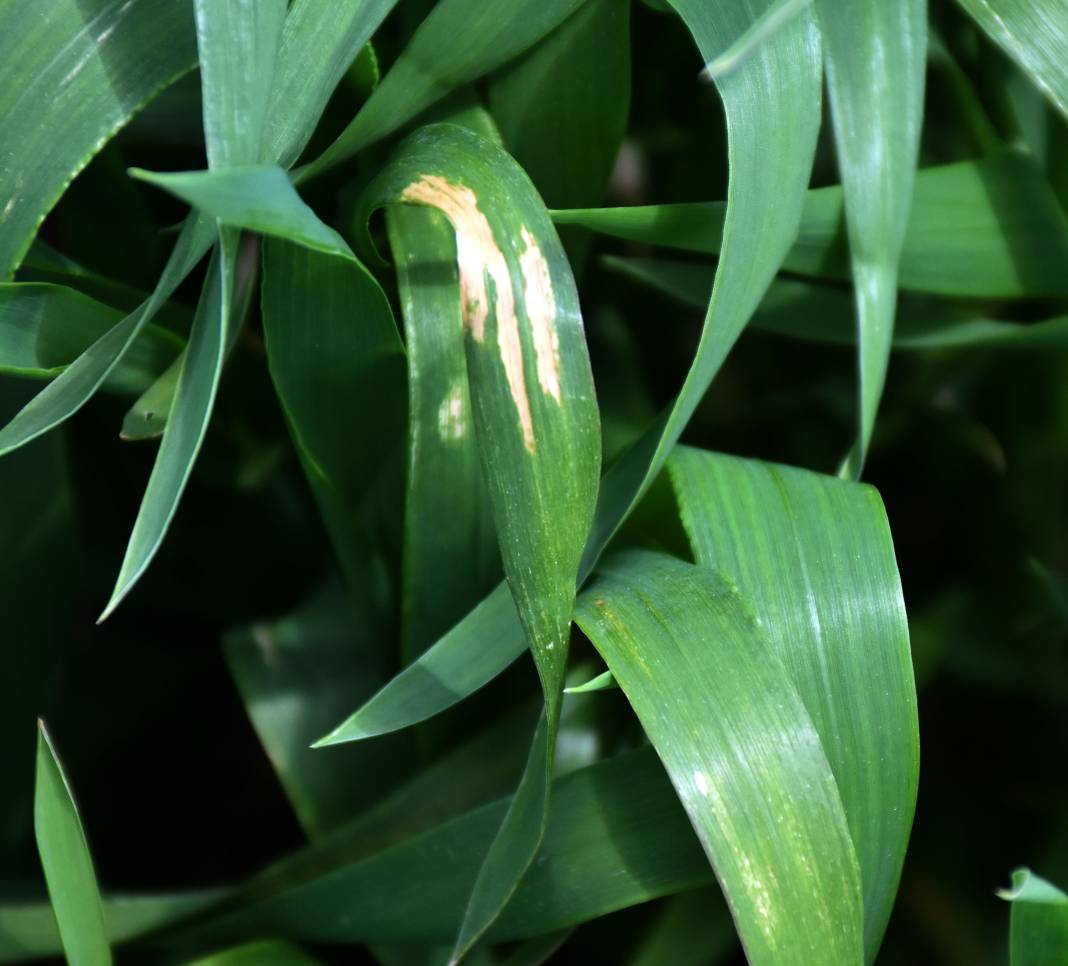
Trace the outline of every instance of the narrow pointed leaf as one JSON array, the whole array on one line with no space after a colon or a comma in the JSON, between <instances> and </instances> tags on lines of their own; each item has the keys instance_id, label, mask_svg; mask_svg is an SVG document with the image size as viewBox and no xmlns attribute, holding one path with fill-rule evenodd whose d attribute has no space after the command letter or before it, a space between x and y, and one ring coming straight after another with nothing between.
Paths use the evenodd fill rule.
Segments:
<instances>
[{"instance_id":1,"label":"narrow pointed leaf","mask_svg":"<svg viewBox=\"0 0 1068 966\"><path fill-rule=\"evenodd\" d=\"M1068 279L1062 269L1068 258L1068 225L1047 182L1033 160L1017 153L1004 153L988 159L922 169L916 176L915 196L901 254L899 281L902 288L935 294L986 297L1056 296L1068 294ZM557 225L575 225L638 242L715 255L721 250L724 203L713 202L552 212ZM798 236L783 263L783 269L803 275L839 279L850 279L849 259L843 233L842 187L814 188L807 196Z\"/></svg>"},{"instance_id":2,"label":"narrow pointed leaf","mask_svg":"<svg viewBox=\"0 0 1068 966\"><path fill-rule=\"evenodd\" d=\"M83 966L109 966L112 960L104 923L102 905L91 858L79 815L68 783L42 721L38 729L37 772L34 812L34 829L51 901L64 951L69 962Z\"/></svg>"},{"instance_id":3,"label":"narrow pointed leaf","mask_svg":"<svg viewBox=\"0 0 1068 966\"><path fill-rule=\"evenodd\" d=\"M896 893L915 806L918 776L918 724L907 622L889 529L878 494L873 489L801 470L679 447L668 464L696 561L730 576L761 619L773 651L786 668L817 730L837 783L862 876L867 960L874 959Z\"/></svg>"},{"instance_id":4,"label":"narrow pointed leaf","mask_svg":"<svg viewBox=\"0 0 1068 966\"><path fill-rule=\"evenodd\" d=\"M1010 927L1010 966L1043 966L1064 961L1068 954L1068 895L1055 886L1026 869L1018 869L1012 873L1012 888L998 893L1012 904Z\"/></svg>"},{"instance_id":5,"label":"narrow pointed leaf","mask_svg":"<svg viewBox=\"0 0 1068 966\"><path fill-rule=\"evenodd\" d=\"M143 393L125 415L120 435L123 440L133 441L157 438L162 435L171 411L180 376L185 363L184 351Z\"/></svg>"},{"instance_id":6,"label":"narrow pointed leaf","mask_svg":"<svg viewBox=\"0 0 1068 966\"><path fill-rule=\"evenodd\" d=\"M233 283L233 266L236 250L236 237L223 242L210 264L190 336L170 415L111 597L100 618L106 620L144 573L157 552L170 525L204 439L216 397L231 318Z\"/></svg>"},{"instance_id":7,"label":"narrow pointed leaf","mask_svg":"<svg viewBox=\"0 0 1068 966\"><path fill-rule=\"evenodd\" d=\"M42 4L37 0L12 0L0 7L0 115L4 120L5 148L0 166L0 280L6 280L18 266L42 220L71 181L91 158L153 95L194 65L196 58L191 5L173 0L59 0Z\"/></svg>"},{"instance_id":8,"label":"narrow pointed leaf","mask_svg":"<svg viewBox=\"0 0 1068 966\"><path fill-rule=\"evenodd\" d=\"M351 158L360 150L394 132L446 94L486 74L531 46L577 9L584 0L442 0L432 10L371 97L337 140L301 174L302 178L312 177Z\"/></svg>"},{"instance_id":9,"label":"narrow pointed leaf","mask_svg":"<svg viewBox=\"0 0 1068 966\"><path fill-rule=\"evenodd\" d=\"M744 597L714 572L662 555L644 552L627 555L603 566L580 599L576 619L607 662L662 760L720 881L750 964L858 963L862 955L863 911L856 859L838 791L814 724L764 629L744 602Z\"/></svg>"},{"instance_id":10,"label":"narrow pointed leaf","mask_svg":"<svg viewBox=\"0 0 1068 966\"><path fill-rule=\"evenodd\" d=\"M859 436L842 472L858 477L863 467L886 374L893 329L899 261L911 205L923 109L927 45L927 0L899 0L890 4L879 0L815 0L825 50L827 83L844 198L858 317Z\"/></svg>"}]
</instances>

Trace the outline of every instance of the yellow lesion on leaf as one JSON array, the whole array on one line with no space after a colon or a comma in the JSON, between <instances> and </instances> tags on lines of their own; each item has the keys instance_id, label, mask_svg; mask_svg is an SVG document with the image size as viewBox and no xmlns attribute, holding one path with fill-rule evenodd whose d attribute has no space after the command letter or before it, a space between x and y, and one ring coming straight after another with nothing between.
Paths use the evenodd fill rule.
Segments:
<instances>
[{"instance_id":1,"label":"yellow lesion on leaf","mask_svg":"<svg viewBox=\"0 0 1068 966\"><path fill-rule=\"evenodd\" d=\"M515 294L507 261L474 192L466 186L452 183L442 176L427 174L408 185L401 194L402 201L427 205L442 211L451 223L456 235L462 314L465 328L477 343L483 343L490 306L490 281L497 328L498 348L511 395L516 406L525 446L532 453L535 449L533 421L525 380L522 347ZM541 389L557 402L561 402L559 341L555 325L557 309L548 265L532 234L523 226L521 236L526 247L520 257L520 268L524 283L523 298L536 355L536 369Z\"/></svg>"}]
</instances>

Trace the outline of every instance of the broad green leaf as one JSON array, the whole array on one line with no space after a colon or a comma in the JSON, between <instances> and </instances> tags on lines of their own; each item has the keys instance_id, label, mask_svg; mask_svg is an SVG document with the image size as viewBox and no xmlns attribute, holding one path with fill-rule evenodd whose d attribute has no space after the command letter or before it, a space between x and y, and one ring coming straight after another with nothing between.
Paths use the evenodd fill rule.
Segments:
<instances>
[{"instance_id":1,"label":"broad green leaf","mask_svg":"<svg viewBox=\"0 0 1068 966\"><path fill-rule=\"evenodd\" d=\"M373 623L384 612L387 580L381 539L388 518L401 512L400 495L388 472L399 457L405 422L404 352L387 299L374 278L350 254L340 257L269 237L264 244L263 319L270 372L298 452L321 509L352 594L363 619ZM315 219L282 176L283 183L309 218Z\"/></svg>"},{"instance_id":2,"label":"broad green leaf","mask_svg":"<svg viewBox=\"0 0 1068 966\"><path fill-rule=\"evenodd\" d=\"M486 594L501 573L487 490L480 466L467 373L454 232L447 218L436 211L397 205L386 212L391 252L396 266L408 361L408 453L404 526L402 610L402 655L410 663Z\"/></svg>"},{"instance_id":3,"label":"broad green leaf","mask_svg":"<svg viewBox=\"0 0 1068 966\"><path fill-rule=\"evenodd\" d=\"M895 350L917 350L983 347L1026 350L1068 347L1068 317L1062 316L1029 323L1021 323L973 317L963 308L936 302L913 304L906 298L900 304L892 344ZM781 278L773 284L750 324L751 328L814 342L851 346L856 344L855 312L850 294L842 289ZM610 269L671 296L701 311L707 304L714 271L697 263L661 259L617 258L605 256L605 265Z\"/></svg>"},{"instance_id":4,"label":"broad green leaf","mask_svg":"<svg viewBox=\"0 0 1068 966\"><path fill-rule=\"evenodd\" d=\"M259 940L190 961L186 966L315 966L321 961L292 944L275 940Z\"/></svg>"},{"instance_id":5,"label":"broad green leaf","mask_svg":"<svg viewBox=\"0 0 1068 966\"><path fill-rule=\"evenodd\" d=\"M108 897L103 900L103 912L108 941L114 944L134 939L206 910L223 897L221 890L146 897ZM0 904L0 963L20 963L29 959L58 955L62 947L52 909L46 901L41 903Z\"/></svg>"},{"instance_id":6,"label":"broad green leaf","mask_svg":"<svg viewBox=\"0 0 1068 966\"><path fill-rule=\"evenodd\" d=\"M927 46L927 0L849 0L814 0L825 51L827 83L844 199L858 322L859 426L857 440L843 467L843 474L858 478L863 468L886 375L893 329L899 262L909 218L923 112Z\"/></svg>"},{"instance_id":7,"label":"broad green leaf","mask_svg":"<svg viewBox=\"0 0 1068 966\"><path fill-rule=\"evenodd\" d=\"M295 163L311 137L331 95L346 71L356 59L384 18L396 4L396 0L293 0L284 24L266 124L266 158L288 170Z\"/></svg>"},{"instance_id":8,"label":"broad green leaf","mask_svg":"<svg viewBox=\"0 0 1068 966\"><path fill-rule=\"evenodd\" d=\"M80 409L95 393L115 369L155 315L208 250L215 234L214 227L204 218L188 218L185 223L157 286L146 302L99 338L27 404L0 431L0 456L13 451L60 424Z\"/></svg>"},{"instance_id":9,"label":"broad green leaf","mask_svg":"<svg viewBox=\"0 0 1068 966\"><path fill-rule=\"evenodd\" d=\"M9 0L0 7L0 115L4 120L5 148L0 168L0 280L9 278L22 259L42 220L74 177L101 147L157 92L194 65L196 59L191 4L172 0Z\"/></svg>"},{"instance_id":10,"label":"broad green leaf","mask_svg":"<svg viewBox=\"0 0 1068 966\"><path fill-rule=\"evenodd\" d=\"M112 595L100 618L105 620L126 596L146 570L159 548L172 520L205 436L216 396L231 319L231 307L233 288L233 265L236 249L236 238L223 239L220 249L212 258L186 350L185 360L175 394L174 403L131 535Z\"/></svg>"},{"instance_id":11,"label":"broad green leaf","mask_svg":"<svg viewBox=\"0 0 1068 966\"><path fill-rule=\"evenodd\" d=\"M444 0L436 4L362 109L335 142L299 175L302 181L344 162L367 146L395 132L449 92L483 76L525 50L573 13L585 0Z\"/></svg>"},{"instance_id":12,"label":"broad green leaf","mask_svg":"<svg viewBox=\"0 0 1068 966\"><path fill-rule=\"evenodd\" d=\"M350 706L354 693L368 693L383 676L382 658L376 654L368 635L353 619L352 608L337 585L330 585L279 621L259 623L227 636L223 643L231 672L265 751L305 831L312 839L339 825L367 807L401 776L412 749L394 739L385 742L363 743L325 753L308 748L311 741Z\"/></svg>"},{"instance_id":13,"label":"broad green leaf","mask_svg":"<svg viewBox=\"0 0 1068 966\"><path fill-rule=\"evenodd\" d=\"M69 962L78 966L109 966L112 960L105 928L102 906L91 857L73 795L43 723L39 722L37 753L37 773L34 812L34 829L52 906L65 954Z\"/></svg>"},{"instance_id":14,"label":"broad green leaf","mask_svg":"<svg viewBox=\"0 0 1068 966\"><path fill-rule=\"evenodd\" d=\"M505 911L486 936L492 942L535 936L576 925L612 911L711 882L712 872L656 756L647 748L600 762L559 779L554 785L552 813L540 852ZM312 942L362 942L439 944L451 941L485 853L501 823L509 801L491 803L377 851L363 851L320 868L301 864L297 875L264 874L261 893L182 932L182 943L215 945L260 935L266 928L276 937ZM280 864L291 868L298 855Z\"/></svg>"},{"instance_id":15,"label":"broad green leaf","mask_svg":"<svg viewBox=\"0 0 1068 966\"><path fill-rule=\"evenodd\" d=\"M958 0L958 2L981 27L1020 67L1030 79L1062 114L1068 117L1068 35L1066 29L1068 10L1063 0Z\"/></svg>"},{"instance_id":16,"label":"broad green leaf","mask_svg":"<svg viewBox=\"0 0 1068 966\"><path fill-rule=\"evenodd\" d=\"M28 378L49 379L59 375L71 362L122 319L122 313L71 288L54 284L25 282L0 285L0 373ZM159 327L150 325L145 328L124 358L108 377L102 388L117 393L128 394L144 391L176 356L182 345L181 337Z\"/></svg>"},{"instance_id":17,"label":"broad green leaf","mask_svg":"<svg viewBox=\"0 0 1068 966\"><path fill-rule=\"evenodd\" d=\"M755 616L736 589L715 572L660 554L636 551L604 565L580 598L576 618L619 682L661 759L720 881L750 964L858 963L863 952L863 910L857 861L836 784L812 719L769 638L767 615Z\"/></svg>"},{"instance_id":18,"label":"broad green leaf","mask_svg":"<svg viewBox=\"0 0 1068 966\"><path fill-rule=\"evenodd\" d=\"M901 254L899 281L902 288L935 294L986 297L1056 296L1068 294L1068 280L1062 268L1068 260L1068 225L1049 186L1031 158L1017 153L1004 153L993 158L923 169L916 176L915 196ZM552 212L557 225L578 225L629 240L703 253L720 252L724 204L716 202ZM784 261L783 269L804 275L848 280L850 269L842 232L842 188L835 186L808 192L799 233Z\"/></svg>"},{"instance_id":19,"label":"broad green leaf","mask_svg":"<svg viewBox=\"0 0 1068 966\"><path fill-rule=\"evenodd\" d=\"M668 464L696 561L730 576L761 619L773 651L788 672L819 735L838 787L862 876L867 961L874 959L893 903L914 812L918 775L918 722L907 623L891 538L882 504L874 489L801 470L679 447Z\"/></svg>"},{"instance_id":20,"label":"broad green leaf","mask_svg":"<svg viewBox=\"0 0 1068 966\"><path fill-rule=\"evenodd\" d=\"M440 210L455 231L459 286L454 290L461 305L470 390L479 451L509 587L542 683L547 714L535 737L527 771L475 887L454 955L463 955L491 923L531 861L543 834L579 560L593 514L600 464L599 421L577 294L568 262L540 198L524 173L496 144L456 125L431 125L407 139L368 189L367 210L389 203L415 204Z\"/></svg>"},{"instance_id":21,"label":"broad green leaf","mask_svg":"<svg viewBox=\"0 0 1068 966\"><path fill-rule=\"evenodd\" d=\"M772 36L784 25L801 12L810 4L812 0L777 0L768 6L738 38L706 65L703 74L710 80L725 76L743 64Z\"/></svg>"},{"instance_id":22,"label":"broad green leaf","mask_svg":"<svg viewBox=\"0 0 1068 966\"><path fill-rule=\"evenodd\" d=\"M264 132L269 100L265 93L272 88L287 0L256 0L255 4L241 0L194 0L201 81L205 138L209 168L215 169L256 164L265 158Z\"/></svg>"},{"instance_id":23,"label":"broad green leaf","mask_svg":"<svg viewBox=\"0 0 1068 966\"><path fill-rule=\"evenodd\" d=\"M278 166L249 166L207 171L172 173L155 173L131 168L132 175L171 193L212 218L229 225L285 239L326 254L352 256L348 245L336 231L323 223L298 195L284 171Z\"/></svg>"},{"instance_id":24,"label":"broad green leaf","mask_svg":"<svg viewBox=\"0 0 1068 966\"><path fill-rule=\"evenodd\" d=\"M739 333L758 304L796 234L819 123L820 62L818 40L811 17L802 15L769 40L748 63L719 83L728 117L731 177L728 214L723 228L724 252L702 338L687 380L676 402L606 476L579 577L587 577L601 551L652 482ZM508 611L500 587L353 716L347 737L345 724L331 736L331 740L345 740L420 721L462 699L504 669L522 652L517 625L507 629ZM707 61L745 30L754 17L732 4L684 11ZM493 637L482 634L487 622L500 631ZM772 194L780 201L773 207L764 202Z\"/></svg>"},{"instance_id":25,"label":"broad green leaf","mask_svg":"<svg viewBox=\"0 0 1068 966\"><path fill-rule=\"evenodd\" d=\"M1027 869L1021 868L1012 873L1012 888L999 892L1000 896L1012 903L1010 931L1010 966L1047 966L1065 961L1068 956L1068 895Z\"/></svg>"},{"instance_id":26,"label":"broad green leaf","mask_svg":"<svg viewBox=\"0 0 1068 966\"><path fill-rule=\"evenodd\" d=\"M506 148L529 175L548 206L562 208L596 204L602 197L626 128L630 98L630 4L625 0L586 0L580 8L541 41L491 76L489 86L489 104Z\"/></svg>"}]
</instances>

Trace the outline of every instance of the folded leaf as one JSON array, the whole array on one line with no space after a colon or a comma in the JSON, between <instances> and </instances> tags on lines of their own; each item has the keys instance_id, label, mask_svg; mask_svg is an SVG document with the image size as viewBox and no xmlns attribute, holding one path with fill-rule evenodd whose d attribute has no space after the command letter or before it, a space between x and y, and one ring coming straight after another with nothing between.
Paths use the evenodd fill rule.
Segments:
<instances>
[{"instance_id":1,"label":"folded leaf","mask_svg":"<svg viewBox=\"0 0 1068 966\"><path fill-rule=\"evenodd\" d=\"M1010 931L1010 966L1043 966L1064 961L1068 953L1068 895L1027 869L1018 869L1012 873L1012 888L998 893L1012 904Z\"/></svg>"},{"instance_id":2,"label":"folded leaf","mask_svg":"<svg viewBox=\"0 0 1068 966\"><path fill-rule=\"evenodd\" d=\"M774 654L784 665L817 731L838 787L861 874L866 959L874 960L896 893L916 801L919 756L916 700L905 611L889 529L879 496L873 489L801 470L679 447L668 464L696 561L728 575L759 616Z\"/></svg>"},{"instance_id":3,"label":"folded leaf","mask_svg":"<svg viewBox=\"0 0 1068 966\"><path fill-rule=\"evenodd\" d=\"M862 958L863 911L857 862L837 787L814 724L765 630L771 616L756 618L739 592L714 572L659 554L635 552L605 563L580 599L576 619L612 670L662 760L719 879L750 964L858 963Z\"/></svg>"}]
</instances>

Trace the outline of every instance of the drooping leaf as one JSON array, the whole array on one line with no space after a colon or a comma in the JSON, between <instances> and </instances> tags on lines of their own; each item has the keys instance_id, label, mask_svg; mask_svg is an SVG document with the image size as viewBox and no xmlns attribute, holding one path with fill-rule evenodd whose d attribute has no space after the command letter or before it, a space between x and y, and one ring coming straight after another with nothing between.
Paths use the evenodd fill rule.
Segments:
<instances>
[{"instance_id":1,"label":"drooping leaf","mask_svg":"<svg viewBox=\"0 0 1068 966\"><path fill-rule=\"evenodd\" d=\"M1068 953L1068 895L1053 885L1027 869L1021 868L1012 873L1012 887L998 894L1012 903L1010 930L1010 966L1047 966L1064 961Z\"/></svg>"},{"instance_id":2,"label":"drooping leaf","mask_svg":"<svg viewBox=\"0 0 1068 966\"><path fill-rule=\"evenodd\" d=\"M584 0L445 0L434 7L362 109L332 145L300 174L302 180L341 164L362 149L396 131L447 93L475 80L516 56L548 33L584 2Z\"/></svg>"},{"instance_id":3,"label":"drooping leaf","mask_svg":"<svg viewBox=\"0 0 1068 966\"><path fill-rule=\"evenodd\" d=\"M0 370L3 374L38 379L54 378L94 342L122 319L122 313L71 288L47 283L0 284ZM129 394L143 391L176 356L183 344L180 337L160 327L149 325L142 332L118 366L108 376L102 387L116 393Z\"/></svg>"},{"instance_id":4,"label":"drooping leaf","mask_svg":"<svg viewBox=\"0 0 1068 966\"><path fill-rule=\"evenodd\" d=\"M95 153L156 93L194 65L196 59L191 4L169 0L58 0L44 4L34 0L11 0L0 7L0 117L4 118L5 148L0 168L0 280L8 279L22 259L42 220L68 185Z\"/></svg>"},{"instance_id":5,"label":"drooping leaf","mask_svg":"<svg viewBox=\"0 0 1068 966\"><path fill-rule=\"evenodd\" d=\"M818 40L811 17L802 15L768 42L748 63L720 83L728 118L738 131L729 141L732 174L724 249L715 297L706 318L703 339L683 389L670 412L663 415L606 476L579 575L587 576L601 551L655 477L721 363L771 281L796 232L818 129L821 70ZM517 627L502 633L510 615L499 588L352 717L349 739L420 721L462 699L509 665L521 652ZM753 15L735 6L718 6L683 11L707 60L745 30ZM502 630L490 638L482 633L486 623ZM346 741L344 725L329 738ZM763 145L773 139L778 147L768 155ZM780 201L775 207L763 203L771 193Z\"/></svg>"},{"instance_id":6,"label":"drooping leaf","mask_svg":"<svg viewBox=\"0 0 1068 966\"><path fill-rule=\"evenodd\" d=\"M1026 324L974 317L964 309L935 302L914 303L907 298L900 300L892 347L898 350L919 350L984 347L1031 350L1068 347L1068 317L1060 316ZM856 345L855 309L849 293L839 288L782 278L774 282L750 324L751 328L814 342L849 346ZM618 258L605 256L605 265L610 269L671 296L696 309L704 310L712 284L713 270L696 263L662 259Z\"/></svg>"},{"instance_id":7,"label":"drooping leaf","mask_svg":"<svg viewBox=\"0 0 1068 966\"><path fill-rule=\"evenodd\" d=\"M923 169L917 173L914 200L901 254L899 282L903 288L935 294L1001 298L1068 295L1068 282L1061 267L1068 261L1068 225L1049 186L1032 159L1017 153L1004 153L991 158ZM552 212L557 225L577 225L638 242L714 254L721 250L723 202ZM835 186L808 192L799 233L783 263L784 269L804 275L841 279L850 278L842 221L842 188Z\"/></svg>"},{"instance_id":8,"label":"drooping leaf","mask_svg":"<svg viewBox=\"0 0 1068 966\"><path fill-rule=\"evenodd\" d=\"M1068 37L1065 32L1065 8L1062 0L958 0L958 2L992 39L1014 60L1037 87L1063 115L1068 116Z\"/></svg>"},{"instance_id":9,"label":"drooping leaf","mask_svg":"<svg viewBox=\"0 0 1068 966\"><path fill-rule=\"evenodd\" d=\"M37 773L34 812L34 829L51 902L64 952L71 963L87 966L110 966L112 959L105 927L100 895L88 846L73 795L43 723L39 722L37 752Z\"/></svg>"},{"instance_id":10,"label":"drooping leaf","mask_svg":"<svg viewBox=\"0 0 1068 966\"><path fill-rule=\"evenodd\" d=\"M814 0L825 51L827 81L839 169L843 190L858 321L859 427L856 442L843 468L843 474L858 477L863 468L886 375L893 329L899 261L909 217L922 121L927 47L927 0L900 0L891 4L876 0Z\"/></svg>"},{"instance_id":11,"label":"drooping leaf","mask_svg":"<svg viewBox=\"0 0 1068 966\"><path fill-rule=\"evenodd\" d=\"M896 893L916 801L919 756L916 700L905 611L888 524L878 495L874 489L801 470L679 447L667 465L679 498L681 515L697 561L727 575L751 603L767 631L770 646L787 671L815 727L836 780L860 870L863 891L864 943L868 962L874 960Z\"/></svg>"},{"instance_id":12,"label":"drooping leaf","mask_svg":"<svg viewBox=\"0 0 1068 966\"><path fill-rule=\"evenodd\" d=\"M410 206L396 206L386 212L391 250L396 267L409 369L408 387L409 427L404 529L402 610L402 652L407 662L418 656L487 593L500 571L488 494L480 466L466 364L454 231L443 214Z\"/></svg>"},{"instance_id":13,"label":"drooping leaf","mask_svg":"<svg viewBox=\"0 0 1068 966\"><path fill-rule=\"evenodd\" d=\"M463 955L493 921L531 861L544 830L579 559L592 518L600 464L599 423L590 366L572 273L541 199L521 169L496 144L456 125L431 125L408 138L368 189L367 210L390 202L437 208L449 220L455 233L459 284L455 292L461 306L469 382L479 451L509 587L543 686L547 716L537 731L524 778L477 882L454 955Z\"/></svg>"},{"instance_id":14,"label":"drooping leaf","mask_svg":"<svg viewBox=\"0 0 1068 966\"><path fill-rule=\"evenodd\" d=\"M750 963L858 963L863 951L863 910L857 861L836 785L815 726L766 632L739 592L714 572L659 554L634 552L604 565L580 598L576 619L610 666L662 760L719 879Z\"/></svg>"}]
</instances>

